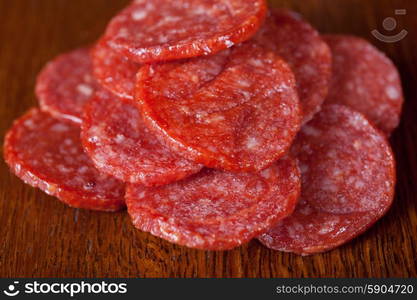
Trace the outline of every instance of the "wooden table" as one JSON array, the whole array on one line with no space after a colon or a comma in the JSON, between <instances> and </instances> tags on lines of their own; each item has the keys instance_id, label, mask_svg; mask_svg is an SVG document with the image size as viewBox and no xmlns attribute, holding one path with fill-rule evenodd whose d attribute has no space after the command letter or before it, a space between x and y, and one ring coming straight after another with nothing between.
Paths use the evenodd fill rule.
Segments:
<instances>
[{"instance_id":1,"label":"wooden table","mask_svg":"<svg viewBox=\"0 0 417 300\"><path fill-rule=\"evenodd\" d=\"M255 241L234 250L225 252L208 252L192 250L174 245L134 229L126 213L107 214L68 208L55 199L24 184L9 172L7 166L1 161L0 202L0 277L358 277L402 277L417 276L417 49L417 3L413 1L367 0L285 0L273 1L274 5L292 8L300 12L323 32L356 34L366 38L393 58L402 73L406 99L401 127L393 135L392 140L398 161L398 181L396 201L389 214L363 235L339 249L320 255L305 257L268 250ZM42 66L57 54L94 41L104 29L107 21L129 1L77 0L0 0L0 126L1 140L13 120L37 103L33 92L36 75ZM383 33L382 20L392 15L398 20L398 31L403 28L409 31L409 35L403 40L394 44L382 43L371 36L370 31L377 28ZM407 9L407 16L395 16L394 9Z\"/></svg>"}]
</instances>

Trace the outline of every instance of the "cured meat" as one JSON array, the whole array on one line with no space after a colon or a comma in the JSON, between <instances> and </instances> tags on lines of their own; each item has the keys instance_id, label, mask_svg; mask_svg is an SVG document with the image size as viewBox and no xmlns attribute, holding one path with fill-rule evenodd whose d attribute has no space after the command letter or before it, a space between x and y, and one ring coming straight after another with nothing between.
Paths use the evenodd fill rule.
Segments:
<instances>
[{"instance_id":1,"label":"cured meat","mask_svg":"<svg viewBox=\"0 0 417 300\"><path fill-rule=\"evenodd\" d=\"M256 171L266 168L286 153L300 127L301 112L293 75L287 64L273 53L265 50L253 43L247 43L210 57L203 57L156 65L149 65L140 69L137 78L137 100L145 121L150 129L174 150L185 157L210 167L232 171Z\"/></svg>"},{"instance_id":2,"label":"cured meat","mask_svg":"<svg viewBox=\"0 0 417 300\"><path fill-rule=\"evenodd\" d=\"M86 105L81 137L85 149L99 170L126 182L139 183L147 185L155 185L166 184L183 178L200 171L202 166L191 162L174 154L151 134L144 124L136 106L132 103L120 99L106 91L100 89Z\"/></svg>"},{"instance_id":3,"label":"cured meat","mask_svg":"<svg viewBox=\"0 0 417 300\"><path fill-rule=\"evenodd\" d=\"M60 119L67 120L77 123L81 123L82 108L84 104L91 96L96 88L96 84L91 73L92 68L88 48L80 48L68 53L62 54L46 65L40 73L37 79L35 92L38 98L42 110L49 113L53 116Z\"/></svg>"},{"instance_id":4,"label":"cured meat","mask_svg":"<svg viewBox=\"0 0 417 300\"><path fill-rule=\"evenodd\" d=\"M80 132L79 128L71 123L62 121L52 118L49 114L42 112L37 109L33 109L16 121L6 136L4 147L5 160L16 175L28 184L39 188L48 194L55 196L68 205L73 207L104 211L116 211L124 208L124 184L110 176L99 173L94 167L90 159L83 151L79 137Z\"/></svg>"},{"instance_id":5,"label":"cured meat","mask_svg":"<svg viewBox=\"0 0 417 300\"><path fill-rule=\"evenodd\" d=\"M389 58L365 40L353 36L337 35L327 35L323 37L329 45L333 54L333 75L328 97L326 102L332 104L342 104L350 107L362 113L366 116L388 135L399 125L403 102L403 95L400 76L396 68Z\"/></svg>"},{"instance_id":6,"label":"cured meat","mask_svg":"<svg viewBox=\"0 0 417 300\"><path fill-rule=\"evenodd\" d=\"M200 1L186 0L171 1L167 0L137 0L112 19L106 30L105 37L109 46L120 53L139 63L151 63L157 61L164 61L213 54L249 39L258 30L264 19L266 12L266 5L265 0L204 0Z\"/></svg>"},{"instance_id":7,"label":"cured meat","mask_svg":"<svg viewBox=\"0 0 417 300\"><path fill-rule=\"evenodd\" d=\"M159 187L147 188L141 185L128 185L126 196L126 201L129 213L135 226L139 229L177 244L205 250L225 250L241 245L276 224L278 220L291 214L295 207L300 191L300 175L296 161L288 158L280 161L258 174L244 173L237 174L210 169L205 169L199 173L184 180L172 184Z\"/></svg>"},{"instance_id":8,"label":"cured meat","mask_svg":"<svg viewBox=\"0 0 417 300\"><path fill-rule=\"evenodd\" d=\"M268 232L259 237L260 241L268 247L276 250L299 253L305 255L326 251L336 247L350 240L363 232L386 213L393 201L395 181L395 163L391 149L384 135L372 126L363 115L344 106L336 105L325 106L325 107L311 122L304 126L295 143L293 150L299 161L302 174L302 186L301 199L294 213Z\"/></svg>"},{"instance_id":9,"label":"cured meat","mask_svg":"<svg viewBox=\"0 0 417 300\"><path fill-rule=\"evenodd\" d=\"M298 91L303 110L303 123L309 122L320 109L327 95L331 73L331 63L332 61L330 49L320 36L318 32L299 15L291 11L274 9L267 18L265 23L257 34L256 39L260 44L271 49L285 60L294 72L296 78Z\"/></svg>"},{"instance_id":10,"label":"cured meat","mask_svg":"<svg viewBox=\"0 0 417 300\"><path fill-rule=\"evenodd\" d=\"M98 82L105 88L121 98L129 99L133 99L134 94L135 78L137 72L141 65L131 61L113 50L104 42L100 40L93 48L91 53L93 64L93 73Z\"/></svg>"}]
</instances>

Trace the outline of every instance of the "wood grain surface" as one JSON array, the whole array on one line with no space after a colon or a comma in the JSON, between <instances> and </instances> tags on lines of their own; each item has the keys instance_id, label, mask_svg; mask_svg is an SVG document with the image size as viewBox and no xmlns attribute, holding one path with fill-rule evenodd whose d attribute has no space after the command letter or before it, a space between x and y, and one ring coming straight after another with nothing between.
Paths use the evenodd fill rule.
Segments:
<instances>
[{"instance_id":1,"label":"wood grain surface","mask_svg":"<svg viewBox=\"0 0 417 300\"><path fill-rule=\"evenodd\" d=\"M366 233L348 244L328 253L306 257L272 251L255 241L231 251L221 252L203 252L180 247L134 229L126 213L107 214L68 208L55 199L25 184L10 173L5 163L1 161L0 202L0 277L412 277L417 277L417 50L417 2L412 0L294 0L280 1L271 1L272 5L292 8L300 12L320 30L326 33L347 33L359 35L369 40L389 55L400 69L406 96L406 101L401 125L391 139L398 162L398 181L395 204L387 215ZM33 92L36 75L44 64L58 54L88 43L94 43L111 17L129 1L79 0L0 0L0 131L2 140L13 120L37 103ZM410 32L403 41L392 44L382 43L371 36L370 31L377 28L383 33L389 34L382 27L382 21L389 16L395 17L399 23L396 32L403 28ZM407 9L407 16L394 16L394 9Z\"/></svg>"}]
</instances>

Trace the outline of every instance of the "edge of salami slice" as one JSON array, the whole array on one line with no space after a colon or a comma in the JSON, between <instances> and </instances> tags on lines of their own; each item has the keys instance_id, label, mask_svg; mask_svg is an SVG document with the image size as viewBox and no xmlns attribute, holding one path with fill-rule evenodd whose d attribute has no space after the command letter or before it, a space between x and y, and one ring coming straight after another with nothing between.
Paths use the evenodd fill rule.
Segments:
<instances>
[{"instance_id":1,"label":"edge of salami slice","mask_svg":"<svg viewBox=\"0 0 417 300\"><path fill-rule=\"evenodd\" d=\"M328 92L332 72L331 68L332 62L332 58L330 48L322 38L318 31L301 16L297 13L286 9L276 9L271 9L264 24L255 37L257 41L266 47L270 48L287 62L293 71L295 76L299 95L303 110L303 125L311 120L317 112L319 112Z\"/></svg>"},{"instance_id":2,"label":"edge of salami slice","mask_svg":"<svg viewBox=\"0 0 417 300\"><path fill-rule=\"evenodd\" d=\"M100 40L91 50L91 55L93 70L93 74L96 80L105 88L120 98L132 100L134 96L135 81L136 75L141 65L127 59L127 58L110 48L104 40Z\"/></svg>"},{"instance_id":3,"label":"edge of salami slice","mask_svg":"<svg viewBox=\"0 0 417 300\"><path fill-rule=\"evenodd\" d=\"M400 75L396 67L390 58L366 40L358 37L347 35L323 35L323 37L330 47L333 54L333 76L331 82L328 96L325 103L330 104L338 104L345 105L360 112L370 119L376 126L382 130L389 136L395 128L399 126L404 98Z\"/></svg>"},{"instance_id":4,"label":"edge of salami slice","mask_svg":"<svg viewBox=\"0 0 417 300\"><path fill-rule=\"evenodd\" d=\"M265 17L267 8L266 0L252 0L245 3L247 9L252 5L251 11L246 13L245 18L240 17L238 25L233 23L225 28L226 17L233 18L233 14L239 14L243 9L239 3L233 5L225 1L216 1L219 3L212 3L208 9L209 3L201 3L202 7L196 6L199 1L190 1L183 7L179 7L184 1L164 1L154 4L149 1L145 4L141 1L134 1L111 20L106 30L105 37L109 46L123 55L139 63L149 63L195 57L205 55L211 55L245 41L252 37L261 25ZM152 30L148 35L140 38L134 37L129 40L129 26L122 26L129 22L137 24L136 36L139 30ZM162 21L172 23L173 29L162 28L163 34L158 34L156 26L160 25ZM201 18L219 6L222 7L223 16L219 13L213 15L211 19ZM213 32L207 36L207 30L201 26L223 26L219 32ZM201 23L196 24L190 23L190 19L194 13ZM149 45L143 45L143 41L156 39ZM175 12L173 16L168 13L170 9ZM187 30L193 30L192 33L183 34ZM246 0L232 0L236 2L246 2ZM170 34L174 36L173 40L170 40ZM157 14L149 17L149 13ZM179 22L182 28L178 28ZM182 38L176 37L175 35L181 36Z\"/></svg>"},{"instance_id":5,"label":"edge of salami slice","mask_svg":"<svg viewBox=\"0 0 417 300\"><path fill-rule=\"evenodd\" d=\"M26 183L43 191L48 194L56 197L63 202L72 207L103 211L117 211L125 208L124 193L124 184L109 176L98 173L87 156L83 151L79 139L79 129L75 124L54 119L48 114L41 112L38 108L33 108L20 118L15 121L5 138L4 147L4 157L11 170Z\"/></svg>"},{"instance_id":6,"label":"edge of salami slice","mask_svg":"<svg viewBox=\"0 0 417 300\"><path fill-rule=\"evenodd\" d=\"M132 101L121 99L107 91L101 89L96 92L86 105L84 111L84 117L81 129L81 139L85 150L94 163L97 169L125 182L143 184L147 186L161 185L180 180L186 177L199 172L203 166L189 161L177 155L158 141L145 125L137 108Z\"/></svg>"},{"instance_id":7,"label":"edge of salami slice","mask_svg":"<svg viewBox=\"0 0 417 300\"><path fill-rule=\"evenodd\" d=\"M298 165L295 159L285 158L259 174L243 173L238 174L207 169L182 181L160 187L148 188L137 185L128 185L126 196L128 211L134 225L139 229L174 243L193 248L208 250L225 250L233 248L245 243L273 226L281 219L291 214L295 207L300 191L301 185Z\"/></svg>"},{"instance_id":8,"label":"edge of salami slice","mask_svg":"<svg viewBox=\"0 0 417 300\"><path fill-rule=\"evenodd\" d=\"M41 110L50 114L55 118L80 124L82 120L82 108L85 102L89 99L96 87L96 83L92 75L92 66L90 56L90 47L82 47L57 56L46 64L38 75L36 82L35 93L38 99Z\"/></svg>"},{"instance_id":9,"label":"edge of salami slice","mask_svg":"<svg viewBox=\"0 0 417 300\"><path fill-rule=\"evenodd\" d=\"M161 64L147 65L141 68L137 76L136 100L144 120L157 137L180 155L207 167L236 172L256 172L268 167L287 153L300 127L301 121L301 109L293 74L290 68L281 58L270 51L262 48L256 43L249 42L209 57L201 57Z\"/></svg>"},{"instance_id":10,"label":"edge of salami slice","mask_svg":"<svg viewBox=\"0 0 417 300\"><path fill-rule=\"evenodd\" d=\"M330 250L351 240L365 231L387 213L393 202L396 178L395 161L391 148L384 134L374 127L363 115L344 106L338 105L326 105L316 117L302 129L294 146L293 153L299 160L302 173L302 187L301 198L294 213L289 217L283 220L275 227L258 238L262 243L271 249L305 255L318 253Z\"/></svg>"}]
</instances>

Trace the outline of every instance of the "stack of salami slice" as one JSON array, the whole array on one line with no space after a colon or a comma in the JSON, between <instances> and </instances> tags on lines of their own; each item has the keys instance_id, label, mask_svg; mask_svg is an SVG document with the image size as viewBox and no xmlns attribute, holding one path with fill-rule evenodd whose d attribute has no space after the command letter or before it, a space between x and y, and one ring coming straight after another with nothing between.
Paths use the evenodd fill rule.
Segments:
<instances>
[{"instance_id":1,"label":"stack of salami slice","mask_svg":"<svg viewBox=\"0 0 417 300\"><path fill-rule=\"evenodd\" d=\"M256 238L269 248L306 255L329 250L350 240L367 229L387 212L393 200L395 183L395 162L387 137L398 126L403 99L399 74L390 60L367 42L359 38L340 35L322 36L296 13L284 10L269 10L264 0L136 0L111 20L104 34L95 45L63 54L47 64L38 77L36 91L40 108L33 108L14 123L6 137L4 147L5 159L14 173L27 183L44 191L73 207L105 211L116 211L126 207L134 225L139 229L177 244L205 250L231 249Z\"/></svg>"}]
</instances>

